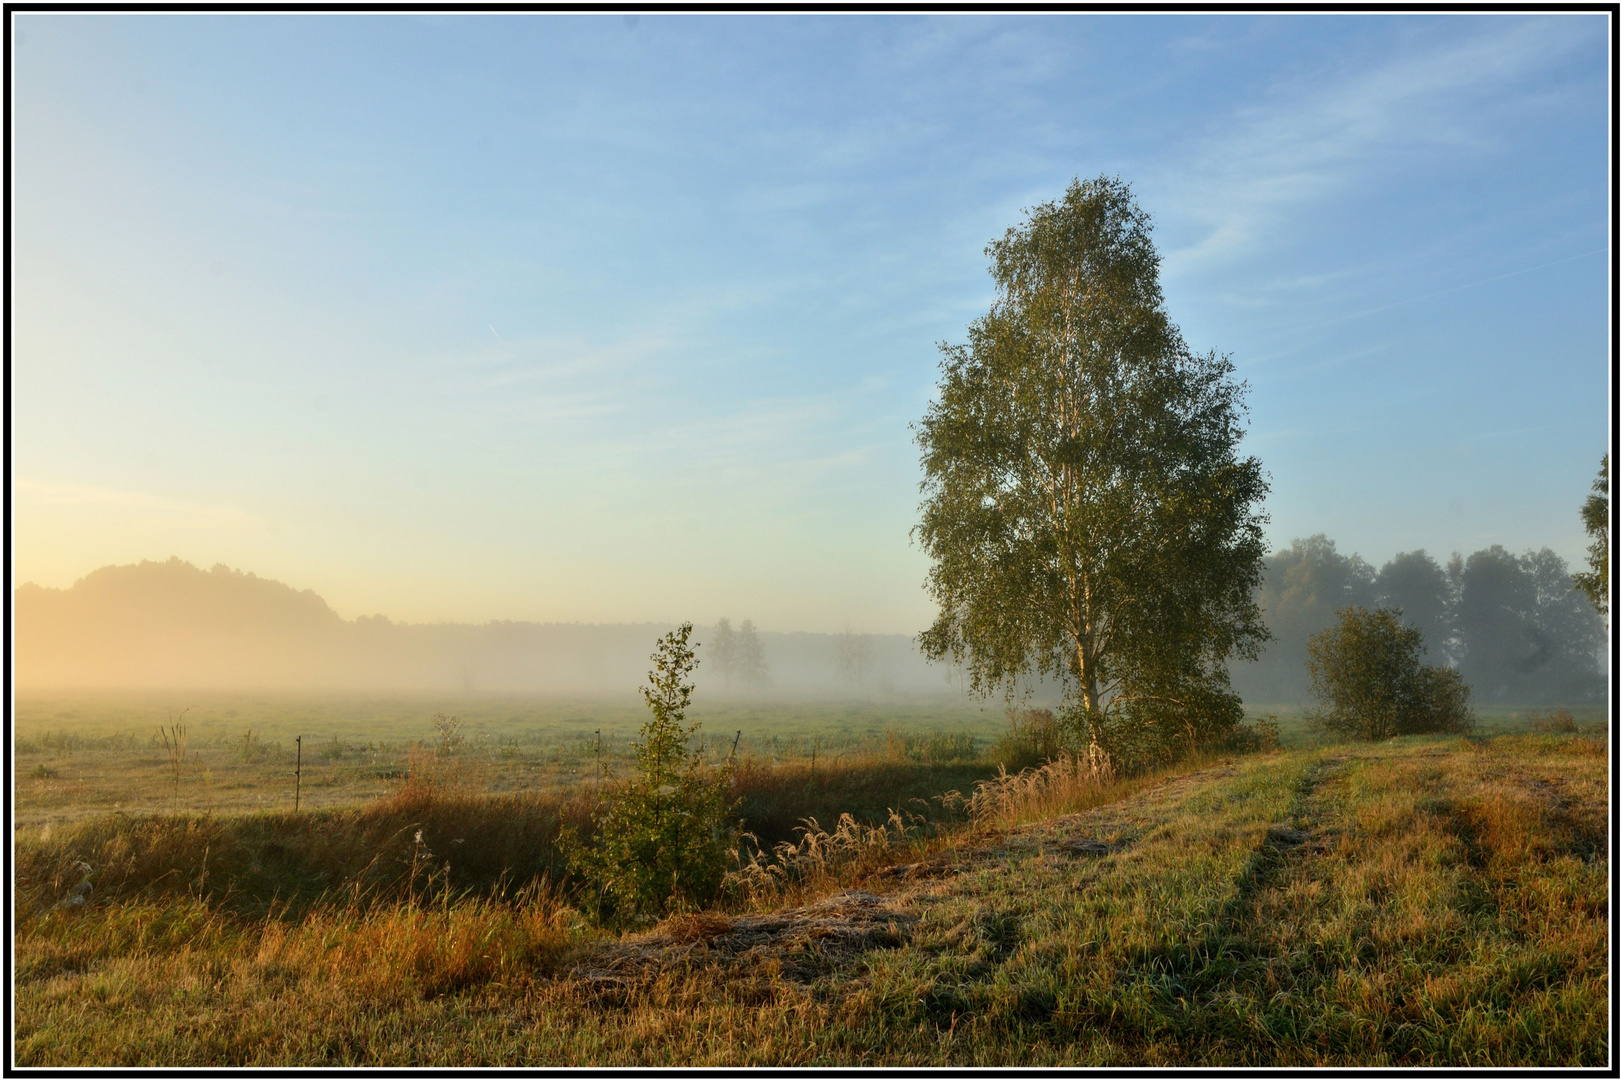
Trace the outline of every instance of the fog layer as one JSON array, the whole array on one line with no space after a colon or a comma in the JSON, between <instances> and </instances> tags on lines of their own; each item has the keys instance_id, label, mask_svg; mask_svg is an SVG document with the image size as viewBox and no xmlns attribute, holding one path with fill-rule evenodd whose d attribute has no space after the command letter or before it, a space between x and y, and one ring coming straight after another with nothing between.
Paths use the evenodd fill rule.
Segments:
<instances>
[{"instance_id":1,"label":"fog layer","mask_svg":"<svg viewBox=\"0 0 1621 1080\"><path fill-rule=\"evenodd\" d=\"M628 694L644 682L654 644L672 624L547 624L509 621L480 624L403 624L378 616L344 620L316 594L218 565L207 571L175 559L99 569L65 590L26 584L15 590L14 672L18 690L145 689L440 691L578 695ZM1571 582L1567 564L1547 548L1516 555L1496 546L1440 563L1423 551L1402 553L1378 569L1319 534L1268 557L1259 600L1272 637L1258 661L1231 665L1233 685L1252 709L1308 702L1307 641L1348 604L1397 607L1424 635L1428 663L1458 666L1477 704L1578 703L1603 699L1607 673L1605 624ZM962 693L960 672L924 661L912 639L905 636L756 631L747 620L717 619L694 629L699 659L696 682L706 696L853 697ZM1032 688L1042 702L1057 700L1059 686L1037 682Z\"/></svg>"},{"instance_id":2,"label":"fog layer","mask_svg":"<svg viewBox=\"0 0 1621 1080\"><path fill-rule=\"evenodd\" d=\"M206 571L178 559L98 569L65 590L25 584L15 592L15 671L18 690L176 688L298 690L405 690L561 694L625 694L644 682L656 641L672 624L548 624L510 621L479 624L403 624L378 616L344 620L318 595L220 565ZM952 692L954 685L949 668L925 662L908 636L754 631L765 671L731 672L705 649L716 627L699 624L692 638L699 643L697 682L706 694L855 696Z\"/></svg>"}]
</instances>

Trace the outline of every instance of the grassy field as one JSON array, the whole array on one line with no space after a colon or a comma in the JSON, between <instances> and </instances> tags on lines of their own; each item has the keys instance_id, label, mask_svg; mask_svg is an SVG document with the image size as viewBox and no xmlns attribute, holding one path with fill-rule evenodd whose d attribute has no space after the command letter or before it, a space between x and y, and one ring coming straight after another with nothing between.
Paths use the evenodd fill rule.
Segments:
<instances>
[{"instance_id":1,"label":"grassy field","mask_svg":"<svg viewBox=\"0 0 1621 1080\"><path fill-rule=\"evenodd\" d=\"M434 743L436 712L459 717L467 755L479 762L478 783L483 789L503 793L584 788L627 769L633 741L648 712L639 698L566 700L194 694L89 695L19 698L15 718L15 828L31 833L113 813L194 812L235 813L293 808L295 783L295 737L303 736L299 805L311 809L350 806L391 795L405 782L412 745ZM698 702L689 715L702 723L704 756L716 761L730 752L735 737L740 758L766 763L814 761L821 774L875 759L957 766L979 758L1006 728L1001 704L945 699L899 702ZM160 731L182 715L187 729L187 754L176 779Z\"/></svg>"},{"instance_id":2,"label":"grassy field","mask_svg":"<svg viewBox=\"0 0 1621 1080\"><path fill-rule=\"evenodd\" d=\"M639 698L558 700L484 697L455 698L141 693L18 698L14 726L14 829L27 836L113 813L195 812L232 813L292 809L295 789L295 737L302 736L302 766L297 781L299 806L309 809L353 806L397 793L407 776L412 746L434 743L434 714L457 715L480 788L501 794L585 789L628 768L634 737L648 714ZM925 774L895 793L904 801L967 785L994 772L994 746L1007 727L1002 703L943 698L883 703L698 701L690 715L703 724L705 757L720 760L738 737L738 757L763 764L800 763L827 779L880 760L922 766ZM1284 748L1303 748L1319 743L1298 706L1256 706L1250 714L1276 716ZM1483 734L1527 731L1531 710L1520 708L1477 709ZM182 715L187 729L186 755L177 778L158 730ZM885 805L843 807L820 798L804 812L836 815L842 808L883 817ZM1582 730L1603 731L1602 706L1572 710Z\"/></svg>"},{"instance_id":3,"label":"grassy field","mask_svg":"<svg viewBox=\"0 0 1621 1080\"><path fill-rule=\"evenodd\" d=\"M1406 738L1378 744L1303 745L1266 754L1212 759L1161 773L1083 785L990 822L884 837L790 897L734 897L728 907L619 937L591 926L541 874L558 821L589 812L589 789L410 790L313 813L116 815L18 836L15 1059L18 1065L790 1065L1604 1065L1608 1060L1607 742L1591 734L1528 735L1524 717L1499 716L1484 738ZM986 763L923 761L874 753L809 772L807 760L754 762L753 796L793 807L874 799L905 785L938 792ZM63 905L82 876L77 859L95 866L93 902Z\"/></svg>"}]
</instances>

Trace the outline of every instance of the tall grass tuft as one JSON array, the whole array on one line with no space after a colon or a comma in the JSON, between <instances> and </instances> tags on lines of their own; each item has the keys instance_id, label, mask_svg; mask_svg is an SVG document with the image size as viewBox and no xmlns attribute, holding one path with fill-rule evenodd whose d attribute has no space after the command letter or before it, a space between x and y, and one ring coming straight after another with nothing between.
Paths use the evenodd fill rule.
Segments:
<instances>
[{"instance_id":1,"label":"tall grass tuft","mask_svg":"<svg viewBox=\"0 0 1621 1080\"><path fill-rule=\"evenodd\" d=\"M980 782L965 801L968 814L975 827L983 829L1012 827L1023 822L1065 814L1093 806L1116 779L1116 771L1107 753L1095 745L1081 754L1058 756L1044 765L1009 774L1004 767L995 778Z\"/></svg>"},{"instance_id":2,"label":"tall grass tuft","mask_svg":"<svg viewBox=\"0 0 1621 1080\"><path fill-rule=\"evenodd\" d=\"M1538 733L1576 733L1578 728L1573 716L1567 708L1561 707L1545 713L1533 710L1529 715L1531 730Z\"/></svg>"},{"instance_id":3,"label":"tall grass tuft","mask_svg":"<svg viewBox=\"0 0 1621 1080\"><path fill-rule=\"evenodd\" d=\"M17 840L15 890L19 920L53 908L75 889L89 866L96 904L189 896L240 915L260 915L276 908L298 911L340 896L362 897L371 906L407 900L421 893L430 874L437 887L497 899L510 897L523 883L542 876L558 882L564 871L556 843L562 824L590 829L590 794L450 795L424 781L369 805L297 815L285 812L240 815L168 814L104 817L39 838Z\"/></svg>"},{"instance_id":4,"label":"tall grass tuft","mask_svg":"<svg viewBox=\"0 0 1621 1080\"><path fill-rule=\"evenodd\" d=\"M548 879L541 877L505 901L443 891L438 898L414 898L379 907L358 902L312 909L300 923L265 921L254 963L289 969L337 983L366 998L386 1000L414 996L430 997L517 976L555 973L569 951L574 914Z\"/></svg>"},{"instance_id":5,"label":"tall grass tuft","mask_svg":"<svg viewBox=\"0 0 1621 1080\"><path fill-rule=\"evenodd\" d=\"M727 886L751 905L776 904L785 899L825 891L913 854L920 854L937 830L921 817L891 810L888 821L878 825L861 825L849 813L842 814L833 831L826 831L813 817L803 820L798 841L782 841L768 852L741 850L737 853L739 868L727 875Z\"/></svg>"}]
</instances>

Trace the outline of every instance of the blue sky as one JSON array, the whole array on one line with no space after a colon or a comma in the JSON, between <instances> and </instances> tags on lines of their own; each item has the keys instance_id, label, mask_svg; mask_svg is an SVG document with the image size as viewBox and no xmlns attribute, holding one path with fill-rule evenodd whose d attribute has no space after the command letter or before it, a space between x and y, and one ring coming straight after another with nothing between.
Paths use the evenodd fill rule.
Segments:
<instances>
[{"instance_id":1,"label":"blue sky","mask_svg":"<svg viewBox=\"0 0 1621 1080\"><path fill-rule=\"evenodd\" d=\"M62 586L105 563L171 556L225 563L319 591L341 612L411 619L675 620L751 617L766 629L917 631L930 620L923 555L911 543L920 474L908 424L922 416L937 375L936 341L955 340L994 298L983 247L1075 178L1118 173L1154 219L1168 309L1193 348L1227 351L1250 386L1250 447L1271 473L1271 542L1321 531L1377 564L1400 550L1552 547L1574 563L1586 546L1577 513L1608 442L1607 24L1603 16L454 16L34 14L15 15L13 185L13 458L15 578Z\"/></svg>"}]
</instances>

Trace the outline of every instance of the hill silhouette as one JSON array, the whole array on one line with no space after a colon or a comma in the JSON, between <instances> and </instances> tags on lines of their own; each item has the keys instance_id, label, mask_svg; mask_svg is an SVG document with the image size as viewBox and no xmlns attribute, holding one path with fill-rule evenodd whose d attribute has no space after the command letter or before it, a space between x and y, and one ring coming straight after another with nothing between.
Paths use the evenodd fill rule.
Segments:
<instances>
[{"instance_id":1,"label":"hill silhouette","mask_svg":"<svg viewBox=\"0 0 1621 1080\"><path fill-rule=\"evenodd\" d=\"M604 624L515 622L409 624L378 615L345 621L318 594L220 564L204 570L178 558L99 568L65 590L25 583L15 590L14 669L18 690L179 688L293 690L326 689L596 694L632 691L645 678L648 654L670 623ZM852 684L840 675L837 634L760 633L774 694L861 695L876 693L941 693L950 690L944 669L926 664L904 635L867 635L868 662L862 681ZM707 694L722 690L718 672L699 669ZM699 626L698 641L710 628Z\"/></svg>"}]
</instances>

